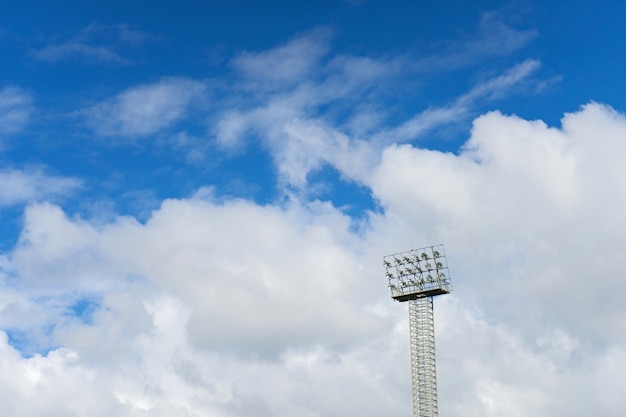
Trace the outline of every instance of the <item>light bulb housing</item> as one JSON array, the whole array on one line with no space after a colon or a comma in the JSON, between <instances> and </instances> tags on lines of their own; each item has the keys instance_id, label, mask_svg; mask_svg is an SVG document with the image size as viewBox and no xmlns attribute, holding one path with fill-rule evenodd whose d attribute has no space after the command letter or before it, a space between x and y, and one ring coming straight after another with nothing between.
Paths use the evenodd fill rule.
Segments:
<instances>
[{"instance_id":1,"label":"light bulb housing","mask_svg":"<svg viewBox=\"0 0 626 417\"><path fill-rule=\"evenodd\" d=\"M383 257L383 264L386 270L386 275L389 281L388 286L391 291L391 298L401 302L439 295L446 294L452 291L452 287L444 248L441 244L388 255Z\"/></svg>"}]
</instances>

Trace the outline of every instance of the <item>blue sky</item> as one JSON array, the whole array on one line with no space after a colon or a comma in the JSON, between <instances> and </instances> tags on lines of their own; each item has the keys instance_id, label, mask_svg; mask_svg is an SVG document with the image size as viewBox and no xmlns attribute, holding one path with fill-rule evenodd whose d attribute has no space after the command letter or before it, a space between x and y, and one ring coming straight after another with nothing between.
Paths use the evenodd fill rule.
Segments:
<instances>
[{"instance_id":1,"label":"blue sky","mask_svg":"<svg viewBox=\"0 0 626 417\"><path fill-rule=\"evenodd\" d=\"M0 13L0 391L10 415L228 416L401 416L410 412L406 308L389 299L381 263L382 255L444 242L455 292L436 301L441 413L452 416L543 416L622 415L626 342L621 325L626 314L621 302L624 237L626 123L624 5L616 1L572 5L566 1L384 2L375 0L236 2L95 1L27 1L1 4ZM604 271L588 259L602 259ZM28 401L37 391L42 401Z\"/></svg>"},{"instance_id":2,"label":"blue sky","mask_svg":"<svg viewBox=\"0 0 626 417\"><path fill-rule=\"evenodd\" d=\"M367 111L376 113L380 129L396 126L427 109L450 106L461 94L521 63L532 61L537 65L518 85L473 101L457 119L433 126L429 135L411 135L403 140L454 153L466 139L472 117L492 109L556 125L564 112L574 111L591 100L624 109L623 97L614 86L622 83L622 7L570 7L560 3L540 6L529 2L469 5L464 2L441 3L435 6L404 2L389 4L370 1L251 4L247 2L189 2L175 7L157 2L125 4L42 3L5 5L2 20L3 85L21 98L29 119L19 131L5 134L2 159L7 167L38 166L82 182L82 191L63 204L76 204L69 210L84 212L86 200L114 205L118 210L141 217L137 207L147 203L135 199L152 195L155 205L163 198L187 196L201 186L214 185L217 192L266 202L281 198L270 156L254 133L245 135L245 143L228 152L216 145L215 125L223 111L248 109L268 103L270 93L289 94L308 81L316 88L338 76L337 60L361 58L379 66L379 73L340 96L324 98L300 109L309 117L325 119L340 125ZM136 132L132 126L103 128L117 115L97 106L136 88L155 86L179 79L172 89L198 89L176 107L172 120ZM291 44L310 38L313 42L289 53L306 53L308 48L317 48L317 62L310 61L311 73L266 92L255 86L242 87L249 75L237 70L238 59ZM324 199L343 198L327 183ZM360 198L357 190L354 205L372 209L372 203ZM283 68L295 62L276 62Z\"/></svg>"}]
</instances>

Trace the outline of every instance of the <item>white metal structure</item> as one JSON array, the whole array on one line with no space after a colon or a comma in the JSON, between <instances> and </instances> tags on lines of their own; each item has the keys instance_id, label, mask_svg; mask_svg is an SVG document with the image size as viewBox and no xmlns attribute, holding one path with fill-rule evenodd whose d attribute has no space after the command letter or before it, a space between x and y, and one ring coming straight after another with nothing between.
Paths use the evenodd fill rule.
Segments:
<instances>
[{"instance_id":1,"label":"white metal structure","mask_svg":"<svg viewBox=\"0 0 626 417\"><path fill-rule=\"evenodd\" d=\"M436 375L435 340L433 306L433 296L449 293L452 289L443 245L437 245L385 256L383 260L391 292L392 298L400 302L409 301L409 321L413 417L438 417L438 405Z\"/></svg>"}]
</instances>

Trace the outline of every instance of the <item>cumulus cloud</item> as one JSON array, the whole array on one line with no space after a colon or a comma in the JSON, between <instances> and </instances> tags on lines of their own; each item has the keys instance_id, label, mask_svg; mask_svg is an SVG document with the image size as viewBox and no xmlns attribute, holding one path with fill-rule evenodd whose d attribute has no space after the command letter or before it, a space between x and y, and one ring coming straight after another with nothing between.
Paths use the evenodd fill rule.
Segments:
<instances>
[{"instance_id":1,"label":"cumulus cloud","mask_svg":"<svg viewBox=\"0 0 626 417\"><path fill-rule=\"evenodd\" d=\"M0 259L2 325L9 337L0 337L0 381L8 408L21 416L39 415L44 404L48 412L93 415L95 408L122 416L201 415L233 416L404 415L411 412L406 307L389 300L380 263L382 254L406 249L408 244L445 242L455 291L435 301L441 413L452 416L585 416L592 412L618 417L624 409L622 370L626 362L626 340L621 329L626 318L620 294L626 289L620 277L626 265L621 252L626 234L624 168L620 157L626 150L626 116L600 104L592 103L562 118L561 127L492 112L475 119L471 136L458 154L421 149L409 144L388 146L364 181L384 208L355 231L352 220L328 203L292 201L284 206L260 205L243 200L216 201L205 191L190 199L168 200L143 224L125 216L98 227L46 203L29 206L18 246ZM23 328L32 333L42 327L37 337L47 354L24 357L11 346L11 335ZM93 303L89 319L75 311L79 299ZM37 386L44 403L24 401ZM308 128L294 124L294 131ZM12 314L18 308L27 315Z\"/></svg>"},{"instance_id":2,"label":"cumulus cloud","mask_svg":"<svg viewBox=\"0 0 626 417\"><path fill-rule=\"evenodd\" d=\"M581 408L571 407L591 386L602 386L608 363L620 364L626 349L620 323L626 318L620 302L624 264L621 254L625 225L621 212L626 202L619 157L624 151L625 116L594 102L575 113L565 115L560 128L549 127L540 121L528 121L494 112L478 118L463 152L458 155L415 148L407 145L389 147L371 180L372 190L386 208L385 218L399 220L384 233L405 235L404 227L432 242L450 242L448 249L458 274L455 283L459 303L466 305L446 321L443 333L450 329L469 332L449 344L445 335L437 350L443 355L442 396L450 399L441 408L454 415L583 415L595 409L606 415L618 415L617 394L613 391L603 400Z\"/></svg>"},{"instance_id":3,"label":"cumulus cloud","mask_svg":"<svg viewBox=\"0 0 626 417\"><path fill-rule=\"evenodd\" d=\"M519 297L528 299L525 305L501 302L487 295L483 297L496 305L484 304L485 309L496 308L518 326L538 332L555 322L581 339L604 345L610 340L621 343L617 324L625 317L617 299L605 293L602 288L620 285L615 279L623 268L618 249L624 242L619 231L625 227L621 213L624 203L618 157L624 150L623 133L625 118L611 109L597 104L588 104L580 112L565 115L560 129L547 127L542 121L528 121L494 112L475 120L472 136L459 156L405 146L394 146L387 149L372 182L373 192L392 213L423 229L430 235L459 241L459 249L474 270L476 291L482 291L492 285L504 292L503 300ZM603 300L601 304L582 312L578 309L588 299ZM587 260L585 253L596 255L607 269ZM477 265L481 263L492 266L481 274ZM497 263L487 259L496 255ZM406 193L409 189L420 190L414 193ZM600 138L594 128L603 133Z\"/></svg>"},{"instance_id":4,"label":"cumulus cloud","mask_svg":"<svg viewBox=\"0 0 626 417\"><path fill-rule=\"evenodd\" d=\"M356 340L376 328L374 318L367 323L349 302L352 298L340 299L357 276L349 271L359 268L354 255L342 248L346 241L357 241L347 231L350 222L329 208L319 207L320 224L307 224L301 220L288 222L289 213L270 207L258 207L242 201L219 206L193 200L165 202L145 226L124 219L100 232L87 224L67 219L59 209L49 205L32 206L26 213L25 227L13 260L22 272L21 280L40 291L55 288L89 295L125 284L128 275L147 279L183 300L190 309L189 335L199 346L248 351L252 346L259 355L278 355L285 346L331 341L340 344L352 339ZM130 248L138 245L146 250L138 255ZM329 232L340 228L346 230L343 235ZM289 246L300 239L303 244L293 248ZM70 274L68 261L75 266ZM317 311L322 302L326 308ZM75 261L82 258L81 267Z\"/></svg>"},{"instance_id":5,"label":"cumulus cloud","mask_svg":"<svg viewBox=\"0 0 626 417\"><path fill-rule=\"evenodd\" d=\"M99 136L116 136L141 137L153 134L170 126L184 117L191 103L202 95L205 90L205 85L200 82L182 78L166 78L156 83L134 87L120 93L112 98L83 110L81 114L85 117L87 125L95 131Z\"/></svg>"},{"instance_id":6,"label":"cumulus cloud","mask_svg":"<svg viewBox=\"0 0 626 417\"><path fill-rule=\"evenodd\" d=\"M6 87L0 90L0 135L12 133L19 131L27 124L33 110L32 98L29 94L18 88L14 87Z\"/></svg>"},{"instance_id":7,"label":"cumulus cloud","mask_svg":"<svg viewBox=\"0 0 626 417\"><path fill-rule=\"evenodd\" d=\"M345 178L367 187L381 209L358 223L331 204L295 193L283 204L262 204L230 198L215 199L210 187L200 189L192 198L166 200L142 222L121 215L96 224L49 202L80 187L79 180L49 175L40 169L0 171L0 207L28 202L18 244L0 257L0 399L10 415L223 416L406 415L411 412L406 307L389 300L380 261L383 254L407 249L409 245L446 243L455 291L435 301L441 414L453 416L619 416L624 408L622 372L626 363L622 272L626 266L621 252L626 234L624 168L626 117L607 106L591 103L563 117L560 127L491 111L475 119L469 140L454 154L420 148L413 141L435 128L474 114L479 104L527 87L540 62L530 59L483 80L445 105L430 108L389 128L375 108L344 114L323 110L337 103L349 107L376 90L376 83L394 75L406 60L348 56L329 57L325 37L305 35L265 52L243 52L233 60L240 85L224 97L224 111L215 118L215 134L223 148L236 148L249 136L261 137L284 184L307 190L310 173L329 163ZM206 89L203 83L177 77L129 89L80 113L97 135L137 138L164 132L184 118ZM516 31L488 16L481 27L481 36L437 61L469 66L469 50L481 56L512 52L531 40L535 33ZM25 108L23 92L8 91L7 108ZM66 44L56 55L62 58L95 53ZM183 146L196 140L184 131L173 136ZM342 123L367 125L356 138ZM141 35L120 31L118 37L141 43Z\"/></svg>"},{"instance_id":8,"label":"cumulus cloud","mask_svg":"<svg viewBox=\"0 0 626 417\"><path fill-rule=\"evenodd\" d=\"M13 367L7 373L30 366L35 374L56 365L59 372L47 372L47 380L32 382L23 377L24 394L37 384L43 392L63 398L64 392L88 378L94 380L85 396L72 402L78 411L90 408L90 395L101 390L103 406L124 416L144 412L154 415L257 415L259 407L276 416L297 412L314 416L320 410L331 411L339 398L325 399L325 395L308 396L310 389L330 384L338 388L347 382L379 371L364 370L361 364L374 354L371 340L389 319L371 311L372 301L377 299L378 280L362 279L361 273L369 274L358 254L362 247L358 237L351 234L349 219L328 204L315 203L305 207L263 207L244 201L214 202L194 199L166 201L144 226L127 217L97 228L82 220L68 217L57 207L49 204L32 205L25 214L25 226L17 247L3 267L6 281L16 282L18 293L24 295L22 313L31 312L29 324L18 321L17 315L4 315L3 327L13 334L22 328L34 334L36 325L48 329L48 347L39 339L30 341L52 351L45 356L22 358L5 341L4 351ZM89 322L71 312L78 299L100 299ZM356 398L363 391L381 397L381 382L364 380L348 395ZM281 386L303 401L284 401ZM371 412L382 410L382 405L370 399ZM2 312L9 311L13 303L2 304ZM291 374L300 374L299 382L293 382ZM37 408L21 415L37 415ZM63 366L71 367L73 372L63 373ZM266 386L256 383L260 379L268 382ZM41 308L48 314L34 314ZM50 408L62 412L65 406Z\"/></svg>"}]
</instances>

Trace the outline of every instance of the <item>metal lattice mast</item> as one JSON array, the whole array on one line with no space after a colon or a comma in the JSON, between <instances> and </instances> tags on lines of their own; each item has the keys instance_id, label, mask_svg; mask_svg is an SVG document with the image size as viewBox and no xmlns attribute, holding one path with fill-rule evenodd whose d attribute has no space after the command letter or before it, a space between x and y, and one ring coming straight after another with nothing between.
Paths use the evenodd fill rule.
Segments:
<instances>
[{"instance_id":1,"label":"metal lattice mast","mask_svg":"<svg viewBox=\"0 0 626 417\"><path fill-rule=\"evenodd\" d=\"M413 417L438 417L436 370L433 301L432 296L409 301L409 318L410 346L412 389Z\"/></svg>"},{"instance_id":2,"label":"metal lattice mast","mask_svg":"<svg viewBox=\"0 0 626 417\"><path fill-rule=\"evenodd\" d=\"M443 244L389 255L383 258L392 298L401 302L409 301L410 358L411 356L412 397L413 417L438 417L438 409L433 300L434 296L450 293L452 289Z\"/></svg>"}]
</instances>

